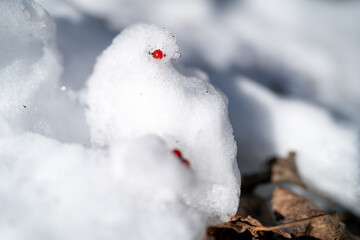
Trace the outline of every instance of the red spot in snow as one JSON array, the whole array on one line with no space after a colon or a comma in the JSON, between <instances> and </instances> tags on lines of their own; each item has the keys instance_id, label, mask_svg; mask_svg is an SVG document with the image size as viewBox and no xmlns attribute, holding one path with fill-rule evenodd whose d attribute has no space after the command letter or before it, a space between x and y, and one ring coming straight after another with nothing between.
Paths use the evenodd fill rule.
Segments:
<instances>
[{"instance_id":1,"label":"red spot in snow","mask_svg":"<svg viewBox=\"0 0 360 240\"><path fill-rule=\"evenodd\" d=\"M157 50L155 50L152 54L155 59L162 59L163 57L163 52L159 49Z\"/></svg>"},{"instance_id":2,"label":"red spot in snow","mask_svg":"<svg viewBox=\"0 0 360 240\"><path fill-rule=\"evenodd\" d=\"M183 164L185 164L189 169L191 167L190 162L186 159L182 159Z\"/></svg>"},{"instance_id":3,"label":"red spot in snow","mask_svg":"<svg viewBox=\"0 0 360 240\"><path fill-rule=\"evenodd\" d=\"M176 149L174 149L172 150L173 154L175 154L177 157L182 158L182 154L180 150Z\"/></svg>"},{"instance_id":4,"label":"red spot in snow","mask_svg":"<svg viewBox=\"0 0 360 240\"><path fill-rule=\"evenodd\" d=\"M173 148L172 153L178 157L186 167L190 168L190 166L191 166L189 161L188 160L183 158L182 155L181 151L178 149L174 149Z\"/></svg>"}]
</instances>

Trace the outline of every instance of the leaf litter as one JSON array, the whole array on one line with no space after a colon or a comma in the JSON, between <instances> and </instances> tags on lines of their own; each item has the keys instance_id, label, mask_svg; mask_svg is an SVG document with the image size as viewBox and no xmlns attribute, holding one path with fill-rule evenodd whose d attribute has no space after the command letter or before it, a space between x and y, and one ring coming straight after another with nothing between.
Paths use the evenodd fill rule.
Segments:
<instances>
[{"instance_id":1,"label":"leaf litter","mask_svg":"<svg viewBox=\"0 0 360 240\"><path fill-rule=\"evenodd\" d=\"M310 200L305 198L282 186L282 183L292 184L300 187L308 191L310 191L302 181L298 173L296 165L296 154L291 151L286 158L280 157L269 160L268 169L263 172L250 175L243 176L242 187L242 194L238 213L228 222L224 222L220 224L209 226L207 230L207 235L204 240L213 240L258 239L262 240L281 239L325 239L340 240L344 239L355 240L360 240L360 238L348 231L345 224L341 220L341 216L336 213L334 205L329 197L319 194L319 195L330 201L334 209L334 213L329 213L321 209ZM271 201L267 203L266 199L254 193L254 190L259 186L264 184L274 184Z\"/></svg>"}]
</instances>

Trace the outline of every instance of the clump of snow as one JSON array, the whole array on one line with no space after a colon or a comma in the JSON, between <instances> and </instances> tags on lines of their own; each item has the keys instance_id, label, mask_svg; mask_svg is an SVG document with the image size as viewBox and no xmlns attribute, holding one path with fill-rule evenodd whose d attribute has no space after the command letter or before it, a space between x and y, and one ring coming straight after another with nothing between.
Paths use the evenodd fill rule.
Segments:
<instances>
[{"instance_id":1,"label":"clump of snow","mask_svg":"<svg viewBox=\"0 0 360 240\"><path fill-rule=\"evenodd\" d=\"M297 151L297 163L300 174L305 184L310 187L326 194L336 201L350 209L356 214L360 214L360 188L359 184L360 168L360 157L358 129L354 126L343 123L336 122L329 113L320 108L299 101L280 98L270 91L253 82L243 78L237 80L237 86L240 94L250 102L257 103L267 116L268 132L263 134L271 137L272 141L273 153L285 155L290 151ZM251 145L263 148L262 143L267 141L259 139L257 143L255 142Z\"/></svg>"},{"instance_id":2,"label":"clump of snow","mask_svg":"<svg viewBox=\"0 0 360 240\"><path fill-rule=\"evenodd\" d=\"M142 2L135 0L40 0L55 19L58 35L55 34L55 24L47 12L32 0L2 0L0 4L0 176L0 239L100 239L116 239L120 236L127 239L201 239L207 222L226 220L236 211L239 191L234 141L227 117L227 98L208 82L209 78L229 96L230 115L237 139L239 159L243 171L258 167L260 162L275 154L286 154L290 150L297 150L300 173L305 183L333 198L359 215L360 189L358 127L340 121L328 113L326 108L341 116L345 115L359 126L359 44L359 3L355 1L300 1L270 0L266 3L254 0L234 1L213 1L199 0ZM168 31L149 24L135 25L126 29L100 57L89 83L87 119L83 116L83 108L78 104L79 92L91 72L96 58L116 34L126 25L139 21L147 21L168 26L177 36L184 56L181 62L193 69L176 66L186 77L174 70L170 60L179 56L175 39ZM235 76L240 74L251 76L258 82L280 93L305 98L308 103L282 98L250 81L238 81ZM171 154L172 148L179 148L191 165L190 170ZM92 143L102 148L87 148L88 131L87 120L90 124ZM163 59L154 59L150 53L160 48L166 55ZM209 75L197 70L194 66L203 68ZM311 102L324 107L313 107Z\"/></svg>"},{"instance_id":3,"label":"clump of snow","mask_svg":"<svg viewBox=\"0 0 360 240\"><path fill-rule=\"evenodd\" d=\"M200 239L204 233L206 220L206 216L186 203L183 195L192 193L197 183L192 171L188 170L172 153L163 140L155 136L149 136L133 140L123 140L107 149L90 149L78 144L66 144L47 137L32 133L36 131L15 123L6 113L12 113L3 109L0 119L0 208L2 212L0 219L0 239L97 239L101 238L116 239L120 236L129 239ZM9 93L19 94L19 89L10 89L4 93L4 98L10 98ZM37 94L46 94L51 88L39 88L35 90ZM28 123L27 115L16 116L22 123ZM54 88L55 95L49 97L57 99L59 104L64 103ZM13 73L11 80L17 81L23 76L19 71L19 75ZM29 99L30 103L46 104ZM20 8L10 9L6 7L8 11L16 11ZM43 65L43 71L47 71L47 65ZM10 78L6 78L3 83L7 84ZM28 103L25 110L32 109ZM67 92L66 87L58 90ZM25 5L17 4L21 9ZM39 8L35 3L32 7ZM35 122L42 119L39 117Z\"/></svg>"},{"instance_id":4,"label":"clump of snow","mask_svg":"<svg viewBox=\"0 0 360 240\"><path fill-rule=\"evenodd\" d=\"M52 16L56 24L56 42L58 50L61 54L61 63L63 68L63 72L60 78L61 83L69 89L77 91L84 87L84 85L87 79L92 72L97 56L108 46L110 45L113 38L118 34L119 30L111 31L106 27L106 23L104 21L100 21L82 12L78 8L73 6L70 1L54 0L37 0ZM88 1L88 4L91 5L93 1ZM100 5L104 5L103 1Z\"/></svg>"},{"instance_id":5,"label":"clump of snow","mask_svg":"<svg viewBox=\"0 0 360 240\"><path fill-rule=\"evenodd\" d=\"M89 108L86 113L91 133L91 140L94 144L102 146L111 145L125 137L138 137L147 134L156 134L164 138L170 147L180 149L185 157L189 159L196 176L203 182L197 195L191 196L189 202L194 197L199 208L208 213L211 218L225 220L235 213L238 205L239 187L240 178L236 161L236 145L234 140L232 128L228 119L226 103L220 93L207 81L192 77L185 77L173 68L170 61L180 56L175 37L166 29L150 24L141 23L130 26L115 38L111 46L99 57L93 75L89 78L86 99ZM152 54L156 50L161 50L164 54L162 59L155 59Z\"/></svg>"},{"instance_id":6,"label":"clump of snow","mask_svg":"<svg viewBox=\"0 0 360 240\"><path fill-rule=\"evenodd\" d=\"M0 1L0 41L2 54L0 61L0 96L1 100L0 105L0 113L4 118L15 126L20 126L23 128L32 127L34 123L34 119L25 118L26 110L34 108L34 102L41 102L45 99L49 99L49 90L51 90L59 75L60 69L54 49L53 41L55 30L55 26L47 12L36 3L32 1Z\"/></svg>"},{"instance_id":7,"label":"clump of snow","mask_svg":"<svg viewBox=\"0 0 360 240\"><path fill-rule=\"evenodd\" d=\"M319 102L336 111L349 116L358 122L360 118L357 110L360 104L360 100L358 92L360 72L358 66L360 62L359 47L359 15L360 3L356 1L325 1L297 0L293 1L279 0L272 0L265 2L257 0L229 1L206 1L202 0L168 1L154 1L147 3L136 0L94 0L90 1L80 0L67 0L66 3L79 11L105 21L118 30L129 24L140 21L147 21L159 24L165 24L178 35L188 62L193 63L197 61L210 65L210 69L225 70L233 68L240 74L244 73L256 76L255 80L273 89ZM220 87L224 84L219 81ZM196 61L191 60L196 57Z\"/></svg>"},{"instance_id":8,"label":"clump of snow","mask_svg":"<svg viewBox=\"0 0 360 240\"><path fill-rule=\"evenodd\" d=\"M202 239L207 223L227 219L236 212L239 198L239 176L235 156L236 148L224 98L208 81L182 75L173 69L169 60L180 56L175 38L168 31L149 24L141 24L131 27L119 36L99 60L89 84L89 94L86 98L89 104L88 117L93 140L100 148L87 147L87 123L79 99L79 93L73 90L74 85L67 84L61 76L61 61L55 46L55 26L49 14L39 5L31 0L0 1L0 40L1 46L0 67L0 210L0 239L120 239ZM190 161L191 167L187 167L172 152L173 148L180 148L184 157ZM162 59L154 59L150 52L160 48L164 54ZM101 130L102 125L110 115L109 109L114 110L115 118ZM103 80L103 84L96 85L97 78ZM140 121L138 117L146 117L149 121ZM204 79L207 74L196 73ZM59 14L66 14L66 6ZM97 118L90 114L100 112ZM106 97L114 101L107 104ZM137 41L131 42L132 36ZM127 87L126 80L131 80Z\"/></svg>"},{"instance_id":9,"label":"clump of snow","mask_svg":"<svg viewBox=\"0 0 360 240\"><path fill-rule=\"evenodd\" d=\"M3 212L0 216L0 239L7 239L120 239L200 239L205 230L204 217L196 210L188 206L184 201L180 193L192 190L194 182L193 173L189 171L171 153L164 142L156 136L149 136L134 140L127 140L114 145L106 150L95 150L87 149L77 144L64 144L36 134L27 133L23 135L0 139L0 208Z\"/></svg>"},{"instance_id":10,"label":"clump of snow","mask_svg":"<svg viewBox=\"0 0 360 240\"><path fill-rule=\"evenodd\" d=\"M34 1L18 0L14 1L0 1L0 41L2 54L0 60L0 115L15 129L19 131L29 131L36 132L63 140L74 141L86 141L87 135L86 123L78 103L59 91L58 80L61 73L61 68L55 44L55 25L47 12Z\"/></svg>"}]
</instances>

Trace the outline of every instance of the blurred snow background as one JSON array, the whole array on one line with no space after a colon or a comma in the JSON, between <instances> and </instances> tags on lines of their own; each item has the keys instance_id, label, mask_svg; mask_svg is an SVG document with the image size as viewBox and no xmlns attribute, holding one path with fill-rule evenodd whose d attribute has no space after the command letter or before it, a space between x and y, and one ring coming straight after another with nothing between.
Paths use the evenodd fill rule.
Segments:
<instances>
[{"instance_id":1,"label":"blurred snow background","mask_svg":"<svg viewBox=\"0 0 360 240\"><path fill-rule=\"evenodd\" d=\"M88 129L78 97L93 69L97 56L111 44L113 38L127 25L140 21L150 22L169 28L176 37L183 57L174 62L176 68L185 75L195 75L199 78L210 79L212 83L226 94L229 100L229 114L238 148L238 164L243 174L261 169L263 161L274 155L285 154L290 150L297 151L301 177L315 189L324 192L360 216L360 147L359 143L360 107L360 2L353 0L340 1L332 0L264 0L215 0L151 1L127 0L37 0L49 12L54 21L54 26L46 12L29 15L41 17L28 27L29 16L23 13L16 14L3 5L6 1L0 0L0 48L1 52L0 63L0 136L2 140L0 156L2 163L1 178L18 163L11 163L17 159L28 161L36 158L38 149L51 149L39 154L60 160L65 148L75 146L76 150L66 150L74 156L64 156L63 159L85 159L84 154L97 163L106 153L85 148L88 143ZM198 213L185 214L181 211L183 204L181 199L172 199L170 204L178 205L179 224L183 226L178 234L192 233L179 239L193 239L201 233L201 226L191 225L191 222L201 222ZM16 239L16 226L0 219L1 229L10 229L4 239ZM14 201L21 198L12 197L0 202L0 206L22 206ZM47 235L35 226L22 226L22 229L36 229L34 239ZM4 185L1 189L0 196L7 197L13 193ZM37 107L35 114L28 115L26 109L32 105ZM119 223L109 215L102 224ZM19 28L14 30L7 27L12 18ZM16 152L32 150L26 157L19 157ZM25 33L30 32L39 34L28 38ZM117 187L112 180L103 180L112 186ZM160 143L153 149L165 149ZM5 47L9 42L18 48ZM26 77L28 86L22 82ZM24 205L25 212L31 211ZM138 147L149 144L139 143ZM100 186L94 191L102 191ZM159 205L164 200L160 196ZM53 34L56 28L56 40ZM140 239L135 233L134 239ZM38 121L40 114L43 121Z\"/></svg>"}]
</instances>

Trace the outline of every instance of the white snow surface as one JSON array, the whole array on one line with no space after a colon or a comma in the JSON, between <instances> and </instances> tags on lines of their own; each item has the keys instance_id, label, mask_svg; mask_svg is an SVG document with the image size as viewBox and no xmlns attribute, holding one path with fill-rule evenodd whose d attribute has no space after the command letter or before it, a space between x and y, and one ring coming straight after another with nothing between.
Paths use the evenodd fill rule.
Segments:
<instances>
[{"instance_id":1,"label":"white snow surface","mask_svg":"<svg viewBox=\"0 0 360 240\"><path fill-rule=\"evenodd\" d=\"M205 217L195 209L188 206L179 193L192 191L194 183L194 176L169 150L164 141L155 136L148 136L134 140L120 142L105 150L88 149L78 144L66 144L32 133L0 139L0 207L2 211L0 218L0 239L104 239L200 239L205 229Z\"/></svg>"},{"instance_id":2,"label":"white snow surface","mask_svg":"<svg viewBox=\"0 0 360 240\"><path fill-rule=\"evenodd\" d=\"M1 100L0 105L0 115L13 125L25 128L33 128L34 123L33 119L24 117L27 113L25 107L33 108L33 102L44 102L44 99L50 99L48 90L53 90L54 83L57 79L60 71L60 67L57 61L57 57L54 49L53 42L55 27L46 11L39 7L35 3L15 1L13 4L7 1L0 1L0 40L2 52L0 66L0 96Z\"/></svg>"},{"instance_id":3,"label":"white snow surface","mask_svg":"<svg viewBox=\"0 0 360 240\"><path fill-rule=\"evenodd\" d=\"M322 109L297 100L292 100L281 98L277 96L269 90L245 78L238 78L236 81L238 92L249 102L253 102L260 106L266 115L266 123L269 129L261 134L266 137L259 137L251 147L261 149L269 154L280 154L285 157L289 151L297 151L296 163L301 177L305 184L311 188L320 192L324 192L335 201L352 210L356 214L360 215L360 164L359 160L360 156L358 127L343 123L336 122L328 112ZM274 152L269 152L263 145L270 137L272 140Z\"/></svg>"},{"instance_id":4,"label":"white snow surface","mask_svg":"<svg viewBox=\"0 0 360 240\"><path fill-rule=\"evenodd\" d=\"M89 83L89 89L94 91L95 99L87 98L89 103L88 115L89 125L83 113L84 107L79 104L80 93L66 87L61 81L61 58L58 54L55 42L55 25L48 13L38 4L31 0L0 1L0 35L1 49L0 64L0 208L2 213L0 217L0 239L7 239L129 239L202 239L207 224L227 220L236 212L240 195L239 176L236 160L236 146L227 114L227 107L222 94L218 93L208 81L185 77L172 68L169 59L179 56L175 38L166 30L153 25L141 24L131 27L119 36L99 60ZM129 90L128 95L120 95L125 102L109 107L102 95L116 98L119 85L110 86L108 80L122 79L126 75L133 81L124 90ZM92 134L110 115L102 114L113 107L115 116L119 113L130 113L125 115L103 129L104 136ZM147 40L145 47L161 48L166 55L162 60L153 59L145 49L136 48ZM132 113L148 118L138 132L130 124ZM190 169L171 152L176 146L191 163ZM149 38L138 38L138 42L126 44L127 33L140 37L146 31ZM97 77L104 80L104 85L97 89L91 87ZM146 101L135 99L139 91L130 87L139 87ZM89 115L100 110L98 120ZM91 138L97 146L89 146L89 130ZM144 79L154 80L154 87L150 82L141 84ZM101 77L102 66L109 69ZM120 135L111 133L110 128L118 130ZM101 107L96 110L96 98ZM152 126L157 118L160 124ZM155 111L145 108L155 106ZM152 127L154 131L143 131ZM133 121L135 126L142 122ZM112 57L106 60L106 54ZM108 60L111 65L105 66ZM121 124L124 128L116 128Z\"/></svg>"},{"instance_id":5,"label":"white snow surface","mask_svg":"<svg viewBox=\"0 0 360 240\"><path fill-rule=\"evenodd\" d=\"M31 1L0 1L0 38L1 48L0 71L0 114L16 131L30 131L53 137L65 141L86 141L87 137L86 123L80 105L70 99L70 95L60 91L58 80L61 73L61 67L55 44L55 25L46 11L35 2Z\"/></svg>"},{"instance_id":6,"label":"white snow surface","mask_svg":"<svg viewBox=\"0 0 360 240\"><path fill-rule=\"evenodd\" d=\"M66 4L68 8L106 21L111 29L119 30L132 23L140 21L147 21L166 26L177 35L180 43L185 46L182 50L187 61L192 62L192 58L200 59L214 69L221 70L227 70L232 67L244 69L253 72L261 71L275 78L270 82L266 79L254 79L270 87L280 85L289 93L300 98L309 98L345 114L350 115L360 122L360 115L357 110L360 104L359 86L360 43L360 23L359 18L360 5L359 1L303 0L270 0L265 3L261 0L226 1L214 0L153 1L131 0L38 0L50 7ZM58 17L62 15L57 8L54 12Z\"/></svg>"},{"instance_id":7,"label":"white snow surface","mask_svg":"<svg viewBox=\"0 0 360 240\"><path fill-rule=\"evenodd\" d=\"M231 127L227 119L226 99L219 87L229 98L229 114L238 148L238 162L243 173L259 170L263 161L276 154L286 155L289 150L297 151L300 174L309 187L325 193L360 217L360 211L359 99L359 1L308 0L228 1L187 0L183 1L93 0L37 0L51 15L33 0L0 0L0 211L0 239L119 239L202 239L207 223L226 219L237 210L238 178ZM174 38L166 30L147 24L133 26L111 41L125 26L144 20L168 27L176 36L183 58L169 62L178 49ZM191 169L185 167L170 151L176 146L191 163ZM160 47L168 56L161 60L153 59L148 53ZM79 98L90 103L86 108L79 104ZM93 99L82 96L86 92L97 97ZM133 105L118 100L131 99ZM130 43L131 33L137 40ZM138 66L138 74L130 70ZM96 117L90 114L105 111ZM121 129L120 123L131 127ZM134 107L145 110L137 113ZM112 134L109 128L117 128ZM210 78L215 87L208 83Z\"/></svg>"},{"instance_id":8,"label":"white snow surface","mask_svg":"<svg viewBox=\"0 0 360 240\"><path fill-rule=\"evenodd\" d=\"M88 108L86 112L91 134L91 140L94 144L102 146L111 145L119 140L129 137L138 137L148 134L155 134L165 139L169 146L174 149L180 149L185 157L190 161L192 169L204 185L195 198L198 206L212 217L217 217L224 220L235 213L238 205L240 176L238 171L236 159L236 144L234 140L233 131L228 118L227 106L222 96L208 81L199 79L195 77L185 77L172 67L170 60L180 56L175 37L166 29L148 23L141 23L130 26L120 33L98 59L93 73L88 81L88 90L85 97ZM164 54L164 58L156 59L151 55L154 51L160 49Z\"/></svg>"}]
</instances>

